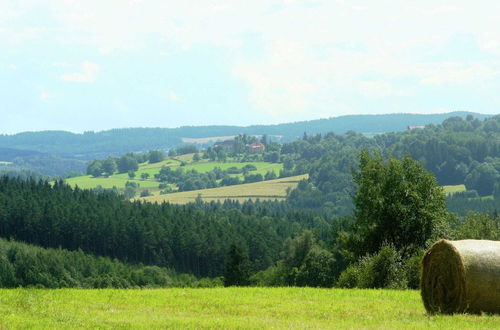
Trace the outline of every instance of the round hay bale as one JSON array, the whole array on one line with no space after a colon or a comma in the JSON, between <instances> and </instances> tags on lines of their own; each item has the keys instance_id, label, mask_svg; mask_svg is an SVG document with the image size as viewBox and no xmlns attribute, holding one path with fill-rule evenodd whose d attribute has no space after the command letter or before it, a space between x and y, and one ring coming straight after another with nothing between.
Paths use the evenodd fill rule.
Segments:
<instances>
[{"instance_id":1,"label":"round hay bale","mask_svg":"<svg viewBox=\"0 0 500 330\"><path fill-rule=\"evenodd\" d=\"M451 314L456 313L500 313L500 242L484 240L465 240L457 241L439 240L426 253L422 261L421 295L426 309L430 314L439 313Z\"/></svg>"}]
</instances>

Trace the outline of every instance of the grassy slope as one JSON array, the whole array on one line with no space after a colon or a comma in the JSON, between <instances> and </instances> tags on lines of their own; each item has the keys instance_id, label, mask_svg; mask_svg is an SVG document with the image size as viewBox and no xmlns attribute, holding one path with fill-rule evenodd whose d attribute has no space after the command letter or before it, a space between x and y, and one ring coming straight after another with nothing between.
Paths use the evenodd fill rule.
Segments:
<instances>
[{"instance_id":1,"label":"grassy slope","mask_svg":"<svg viewBox=\"0 0 500 330\"><path fill-rule=\"evenodd\" d=\"M219 288L215 289L102 290L82 290L72 289L50 290L22 289L0 290L0 328L187 328L368 328L391 329L440 328L461 329L466 328L491 329L500 328L500 316L457 315L453 316L426 316L418 291L365 290L319 289L303 288Z\"/></svg>"},{"instance_id":2,"label":"grassy slope","mask_svg":"<svg viewBox=\"0 0 500 330\"><path fill-rule=\"evenodd\" d=\"M464 184L460 184L462 185L453 185L443 186L444 192L447 194L453 194L453 193L465 191L466 189Z\"/></svg>"},{"instance_id":3,"label":"grassy slope","mask_svg":"<svg viewBox=\"0 0 500 330\"><path fill-rule=\"evenodd\" d=\"M229 198L235 200L243 201L248 199L273 200L275 199L282 200L286 197L286 191L288 187L295 188L299 181L307 177L307 175L297 176L253 183L216 188L190 191L147 197L142 199L151 202L161 202L166 201L177 204L183 204L194 201L200 193L204 201L220 200L222 201Z\"/></svg>"},{"instance_id":4,"label":"grassy slope","mask_svg":"<svg viewBox=\"0 0 500 330\"><path fill-rule=\"evenodd\" d=\"M127 181L133 181L139 184L141 189L148 189L153 193L159 194L158 186L160 182L154 181L154 175L158 173L163 166L169 166L175 169L179 168L181 161L188 161L192 159L193 154L177 156L176 159L167 159L161 162L152 164L146 163L141 164L134 180L129 179L128 173L116 174L107 178L101 177L95 178L90 175L70 178L65 181L72 186L77 186L83 189L95 188L100 185L104 188L124 188ZM245 163L235 162L212 162L202 161L198 163L190 163L182 167L185 171L193 169L202 173L210 171L217 167L224 169L235 166L241 168L248 164L251 164L257 167L257 170L249 173L253 174L260 173L263 175L268 171L274 171L277 175L282 168L282 164L278 164L262 162L249 162ZM147 180L140 179L142 173L148 173L151 177ZM242 178L244 175L236 175Z\"/></svg>"}]
</instances>

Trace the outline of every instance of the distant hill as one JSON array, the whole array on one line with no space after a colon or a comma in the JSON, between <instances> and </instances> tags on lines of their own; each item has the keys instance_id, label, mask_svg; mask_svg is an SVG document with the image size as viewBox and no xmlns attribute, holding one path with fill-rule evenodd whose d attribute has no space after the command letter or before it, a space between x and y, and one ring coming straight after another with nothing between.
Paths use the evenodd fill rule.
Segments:
<instances>
[{"instance_id":1,"label":"distant hill","mask_svg":"<svg viewBox=\"0 0 500 330\"><path fill-rule=\"evenodd\" d=\"M190 138L202 138L228 136L240 134L259 135L263 134L281 136L283 141L289 141L300 137L305 133L312 135L329 132L342 133L348 131L353 131L369 135L380 133L403 131L409 126L417 126L431 124L438 124L450 117L455 116L465 117L472 114L475 118L483 119L491 116L476 113L464 112L450 112L452 113L421 115L417 114L352 115L323 119L273 125L231 126L188 126L176 128L137 128L115 129L98 132L87 132L79 134L63 131L25 132L12 135L0 135L0 148L7 148L21 150L31 150L59 155L60 157L87 160L121 155L128 152L140 152L155 149L165 150L183 144L183 139ZM0 149L0 160L4 160L2 152Z\"/></svg>"}]
</instances>

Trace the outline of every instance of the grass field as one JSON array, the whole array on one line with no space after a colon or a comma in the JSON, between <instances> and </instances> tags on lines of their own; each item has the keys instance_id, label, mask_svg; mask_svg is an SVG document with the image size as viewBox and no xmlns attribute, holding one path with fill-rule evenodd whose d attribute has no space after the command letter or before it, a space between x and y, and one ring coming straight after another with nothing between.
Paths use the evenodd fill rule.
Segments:
<instances>
[{"instance_id":1,"label":"grass field","mask_svg":"<svg viewBox=\"0 0 500 330\"><path fill-rule=\"evenodd\" d=\"M243 201L250 199L271 200L283 200L286 196L286 191L288 187L295 188L299 181L307 177L307 175L297 176L253 183L230 186L209 189L189 191L147 197L141 199L151 202L168 202L176 204L183 204L193 202L197 197L199 193L204 201L222 200L229 199Z\"/></svg>"},{"instance_id":2,"label":"grass field","mask_svg":"<svg viewBox=\"0 0 500 330\"><path fill-rule=\"evenodd\" d=\"M175 159L169 158L161 162L152 164L146 163L141 164L136 174L135 179L131 180L127 173L115 174L107 178L103 177L95 178L89 175L71 178L65 181L72 186L77 186L83 189L90 189L99 186L107 189L115 187L123 189L127 181L133 181L140 185L139 191L147 189L153 194L159 194L160 190L158 187L160 182L154 180L154 175L159 173L162 166L169 166L173 169L182 168L184 171L195 170L201 173L211 171L216 167L226 170L231 167L243 168L246 164L252 164L258 169L249 173L254 174L260 173L264 175L269 171L273 171L278 175L282 168L282 164L262 162L247 162L243 163L239 162L210 162L205 160L195 163L187 163L187 165L180 167L181 161L190 162L194 154L189 154L176 157ZM150 175L148 180L139 179L144 172ZM244 179L242 174L231 175L238 176Z\"/></svg>"},{"instance_id":3,"label":"grass field","mask_svg":"<svg viewBox=\"0 0 500 330\"><path fill-rule=\"evenodd\" d=\"M443 186L444 192L447 194L452 194L457 192L461 192L466 190L465 185L461 184L462 185L451 185Z\"/></svg>"},{"instance_id":4,"label":"grass field","mask_svg":"<svg viewBox=\"0 0 500 330\"><path fill-rule=\"evenodd\" d=\"M479 315L427 316L417 291L368 290L293 288L216 288L208 289L100 290L61 289L57 290L29 289L0 289L0 329L36 328L93 329L111 329L218 328L278 328L351 329L355 328L370 329L498 329L500 325L500 316Z\"/></svg>"}]
</instances>

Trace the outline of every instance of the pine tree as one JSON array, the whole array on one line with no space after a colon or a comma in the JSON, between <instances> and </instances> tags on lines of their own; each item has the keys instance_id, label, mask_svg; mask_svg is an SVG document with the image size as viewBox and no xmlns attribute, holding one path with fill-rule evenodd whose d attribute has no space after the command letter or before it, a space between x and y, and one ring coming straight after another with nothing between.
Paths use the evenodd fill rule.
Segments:
<instances>
[{"instance_id":1,"label":"pine tree","mask_svg":"<svg viewBox=\"0 0 500 330\"><path fill-rule=\"evenodd\" d=\"M250 273L248 257L240 245L232 244L229 251L228 260L226 265L226 269L224 275L224 286L245 286L249 284L249 279Z\"/></svg>"}]
</instances>

